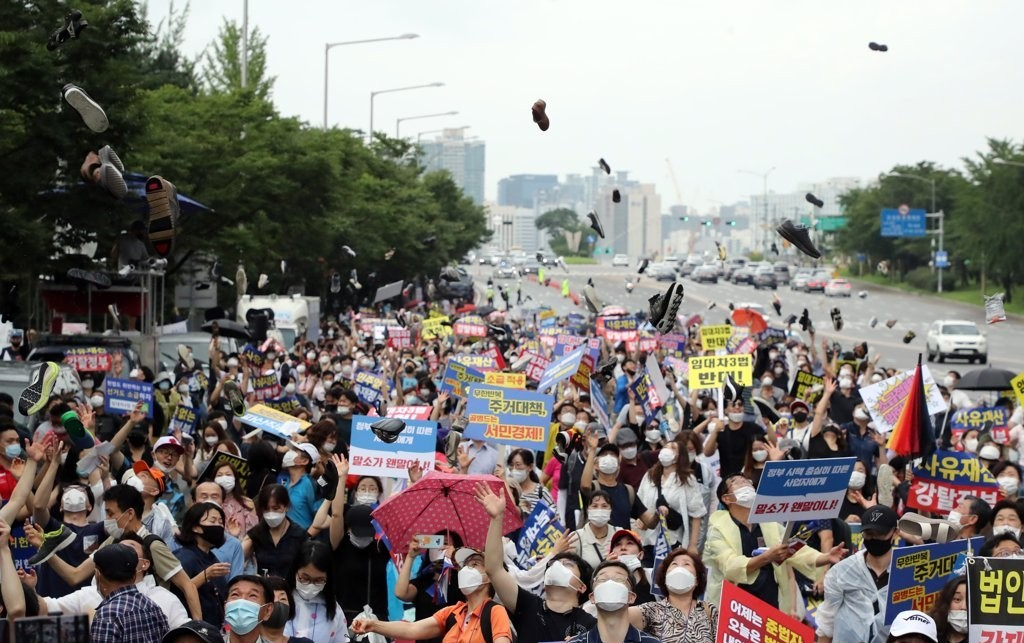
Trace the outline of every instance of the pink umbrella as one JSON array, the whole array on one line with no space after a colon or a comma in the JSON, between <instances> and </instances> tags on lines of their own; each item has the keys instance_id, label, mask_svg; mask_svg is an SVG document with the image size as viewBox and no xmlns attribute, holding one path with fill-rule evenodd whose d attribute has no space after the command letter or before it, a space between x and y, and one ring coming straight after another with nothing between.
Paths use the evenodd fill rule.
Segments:
<instances>
[{"instance_id":1,"label":"pink umbrella","mask_svg":"<svg viewBox=\"0 0 1024 643\"><path fill-rule=\"evenodd\" d=\"M496 494L506 497L506 510L503 523L503 535L523 526L519 510L507 493L503 482L495 476L454 474L432 471L426 473L422 479L385 501L372 512L372 516L377 522L394 549L403 550L415 535L433 534L447 530L459 534L466 545L479 549L484 548L490 518L475 496L475 488L480 483L486 483Z\"/></svg>"}]
</instances>

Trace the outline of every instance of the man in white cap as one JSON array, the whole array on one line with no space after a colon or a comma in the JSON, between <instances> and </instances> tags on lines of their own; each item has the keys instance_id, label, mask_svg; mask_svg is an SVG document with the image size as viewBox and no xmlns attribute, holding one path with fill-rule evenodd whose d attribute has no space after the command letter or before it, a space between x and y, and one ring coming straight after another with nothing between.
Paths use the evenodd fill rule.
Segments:
<instances>
[{"instance_id":1,"label":"man in white cap","mask_svg":"<svg viewBox=\"0 0 1024 643\"><path fill-rule=\"evenodd\" d=\"M289 480L286 485L291 500L291 504L287 515L288 519L303 529L309 529L318 510L323 501L316 498L312 480L309 475L311 467L319 461L319 453L315 446L309 443L290 443L291 449L284 454L282 461L282 469L289 475Z\"/></svg>"},{"instance_id":2,"label":"man in white cap","mask_svg":"<svg viewBox=\"0 0 1024 643\"><path fill-rule=\"evenodd\" d=\"M166 488L176 487L180 492L187 494L190 490L191 482L197 477L192 457L181 457L186 453L186 449L175 436L163 436L156 441L153 448L153 457L154 467L167 477Z\"/></svg>"},{"instance_id":3,"label":"man in white cap","mask_svg":"<svg viewBox=\"0 0 1024 643\"><path fill-rule=\"evenodd\" d=\"M906 610L897 615L890 629L888 643L937 643L937 628L934 620L926 613L916 610Z\"/></svg>"}]
</instances>

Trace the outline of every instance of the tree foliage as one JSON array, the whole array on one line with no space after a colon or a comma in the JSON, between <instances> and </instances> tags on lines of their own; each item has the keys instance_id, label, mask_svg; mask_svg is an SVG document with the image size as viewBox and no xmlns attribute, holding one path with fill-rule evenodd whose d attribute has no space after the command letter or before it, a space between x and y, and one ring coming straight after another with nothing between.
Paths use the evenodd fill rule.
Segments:
<instances>
[{"instance_id":1,"label":"tree foliage","mask_svg":"<svg viewBox=\"0 0 1024 643\"><path fill-rule=\"evenodd\" d=\"M579 232L584 239L587 234L588 226L582 223L574 210L566 208L558 208L547 212L537 217L535 224L537 228L548 232L551 238L549 244L553 252L561 256L568 256L573 255L588 256L592 250L591 245L581 241L577 252L571 252L564 234Z\"/></svg>"}]
</instances>

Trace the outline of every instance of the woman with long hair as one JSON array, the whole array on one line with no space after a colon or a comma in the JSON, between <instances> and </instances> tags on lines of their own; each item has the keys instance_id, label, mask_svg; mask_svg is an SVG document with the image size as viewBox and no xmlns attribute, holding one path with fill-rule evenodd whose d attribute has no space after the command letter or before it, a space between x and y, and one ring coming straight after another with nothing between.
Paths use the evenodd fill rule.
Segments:
<instances>
[{"instance_id":1,"label":"woman with long hair","mask_svg":"<svg viewBox=\"0 0 1024 643\"><path fill-rule=\"evenodd\" d=\"M256 512L260 519L258 524L248 531L242 542L244 555L247 562L253 557L258 574L276 575L286 578L301 546L309 539L305 530L291 522L286 516L291 504L287 489L280 484L271 484L262 489L256 499Z\"/></svg>"},{"instance_id":2,"label":"woman with long hair","mask_svg":"<svg viewBox=\"0 0 1024 643\"><path fill-rule=\"evenodd\" d=\"M639 500L647 507L655 508L663 518L666 528L665 535L670 547L683 546L696 555L702 519L707 513L700 490L691 469L691 464L687 455L680 456L682 451L686 449L686 439L681 436L658 451L658 460L645 474L636 493ZM653 546L657 533L656 528L644 531L644 546Z\"/></svg>"},{"instance_id":3,"label":"woman with long hair","mask_svg":"<svg viewBox=\"0 0 1024 643\"><path fill-rule=\"evenodd\" d=\"M233 465L227 462L222 462L216 466L214 473L214 480L224 491L224 502L223 507L226 517L227 532L236 538L240 539L259 522L255 512L255 504L253 500L243 495L238 472Z\"/></svg>"},{"instance_id":4,"label":"woman with long hair","mask_svg":"<svg viewBox=\"0 0 1024 643\"><path fill-rule=\"evenodd\" d=\"M520 509L528 516L533 510L538 501L543 500L549 507L554 507L555 503L550 493L540 482L536 469L534 456L533 452L527 449L520 448L512 450L507 459L507 465L506 477L509 481L517 483L520 489Z\"/></svg>"},{"instance_id":5,"label":"woman with long hair","mask_svg":"<svg viewBox=\"0 0 1024 643\"><path fill-rule=\"evenodd\" d=\"M331 548L324 542L311 540L302 545L292 565L292 572L286 579L290 588L295 615L284 627L284 635L308 638L316 643L345 643L348 639L348 628L344 613L338 602Z\"/></svg>"},{"instance_id":6,"label":"woman with long hair","mask_svg":"<svg viewBox=\"0 0 1024 643\"><path fill-rule=\"evenodd\" d=\"M936 622L938 643L961 643L967 639L968 622L966 577L959 577L953 579L946 584L940 592L929 614Z\"/></svg>"},{"instance_id":7,"label":"woman with long hair","mask_svg":"<svg viewBox=\"0 0 1024 643\"><path fill-rule=\"evenodd\" d=\"M230 563L219 562L212 550L225 545L225 513L218 505L208 502L200 502L192 506L183 516L179 534L174 538L183 546L174 553L181 563L183 569L197 588L204 621L211 623L222 623L224 619L224 604L227 594L227 576L230 572Z\"/></svg>"}]
</instances>

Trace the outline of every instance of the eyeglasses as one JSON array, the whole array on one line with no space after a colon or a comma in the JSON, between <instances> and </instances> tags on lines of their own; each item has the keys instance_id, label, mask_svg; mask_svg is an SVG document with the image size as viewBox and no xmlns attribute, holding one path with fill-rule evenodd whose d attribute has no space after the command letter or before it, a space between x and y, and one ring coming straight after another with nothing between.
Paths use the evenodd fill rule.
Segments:
<instances>
[{"instance_id":1,"label":"eyeglasses","mask_svg":"<svg viewBox=\"0 0 1024 643\"><path fill-rule=\"evenodd\" d=\"M308 576L304 573L297 574L297 579L299 583L308 584L325 584L327 580L326 576L316 577L316 578Z\"/></svg>"},{"instance_id":2,"label":"eyeglasses","mask_svg":"<svg viewBox=\"0 0 1024 643\"><path fill-rule=\"evenodd\" d=\"M993 552L993 556L999 558L1005 558L1019 556L1024 550L1019 548L1015 550L998 550Z\"/></svg>"}]
</instances>

